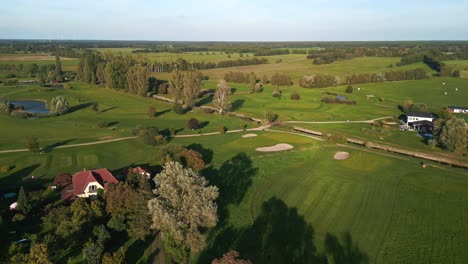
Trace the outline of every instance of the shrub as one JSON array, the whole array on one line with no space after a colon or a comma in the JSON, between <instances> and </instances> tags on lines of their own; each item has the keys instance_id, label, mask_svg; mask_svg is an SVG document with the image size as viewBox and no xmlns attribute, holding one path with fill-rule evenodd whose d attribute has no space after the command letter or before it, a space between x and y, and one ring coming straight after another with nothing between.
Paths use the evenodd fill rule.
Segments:
<instances>
[{"instance_id":1,"label":"shrub","mask_svg":"<svg viewBox=\"0 0 468 264\"><path fill-rule=\"evenodd\" d=\"M149 106L147 110L147 113L148 117L152 118L155 117L156 117L156 108L153 106Z\"/></svg>"},{"instance_id":2,"label":"shrub","mask_svg":"<svg viewBox=\"0 0 468 264\"><path fill-rule=\"evenodd\" d=\"M9 73L4 77L8 79L14 78L17 78L17 75L14 73Z\"/></svg>"},{"instance_id":3,"label":"shrub","mask_svg":"<svg viewBox=\"0 0 468 264\"><path fill-rule=\"evenodd\" d=\"M205 162L204 162L202 154L194 150L190 149L189 150L185 150L181 155L182 162L188 167L192 168L194 170L199 170L205 167Z\"/></svg>"},{"instance_id":4,"label":"shrub","mask_svg":"<svg viewBox=\"0 0 468 264\"><path fill-rule=\"evenodd\" d=\"M176 114L184 114L185 112L185 111L182 105L177 103L175 105L174 103L173 110Z\"/></svg>"},{"instance_id":5,"label":"shrub","mask_svg":"<svg viewBox=\"0 0 468 264\"><path fill-rule=\"evenodd\" d=\"M281 96L281 91L279 89L278 85L276 85L273 92L272 91L272 96L275 98L280 98Z\"/></svg>"},{"instance_id":6,"label":"shrub","mask_svg":"<svg viewBox=\"0 0 468 264\"><path fill-rule=\"evenodd\" d=\"M174 137L176 133L176 130L173 128L169 128L169 131L170 137Z\"/></svg>"},{"instance_id":7,"label":"shrub","mask_svg":"<svg viewBox=\"0 0 468 264\"><path fill-rule=\"evenodd\" d=\"M100 128L104 128L108 126L108 123L106 121L100 120L102 121L98 121L97 126Z\"/></svg>"},{"instance_id":8,"label":"shrub","mask_svg":"<svg viewBox=\"0 0 468 264\"><path fill-rule=\"evenodd\" d=\"M12 111L10 114L10 116L17 118L25 119L33 115L27 112L21 111L16 110L18 111Z\"/></svg>"},{"instance_id":9,"label":"shrub","mask_svg":"<svg viewBox=\"0 0 468 264\"><path fill-rule=\"evenodd\" d=\"M293 100L300 100L300 96L299 93L298 93L295 91L293 91L290 96L290 99Z\"/></svg>"},{"instance_id":10,"label":"shrub","mask_svg":"<svg viewBox=\"0 0 468 264\"><path fill-rule=\"evenodd\" d=\"M159 129L155 127L150 127L142 125L138 125L135 129L132 130L132 134L141 138L145 144L151 145L155 145L157 144L156 140L156 136L159 135Z\"/></svg>"},{"instance_id":11,"label":"shrub","mask_svg":"<svg viewBox=\"0 0 468 264\"><path fill-rule=\"evenodd\" d=\"M437 140L433 139L429 139L427 142L427 144L431 149L435 149L437 146Z\"/></svg>"},{"instance_id":12,"label":"shrub","mask_svg":"<svg viewBox=\"0 0 468 264\"><path fill-rule=\"evenodd\" d=\"M18 79L16 78L10 78L12 79L7 79L3 80L3 86L13 86L18 85Z\"/></svg>"},{"instance_id":13,"label":"shrub","mask_svg":"<svg viewBox=\"0 0 468 264\"><path fill-rule=\"evenodd\" d=\"M63 89L68 90L73 88L68 84L64 84L63 87Z\"/></svg>"},{"instance_id":14,"label":"shrub","mask_svg":"<svg viewBox=\"0 0 468 264\"><path fill-rule=\"evenodd\" d=\"M270 123L271 123L275 122L278 118L279 117L278 114L275 113L270 111L267 111L265 114L265 120Z\"/></svg>"},{"instance_id":15,"label":"shrub","mask_svg":"<svg viewBox=\"0 0 468 264\"><path fill-rule=\"evenodd\" d=\"M244 131L246 131L248 125L246 124L241 124L241 129Z\"/></svg>"},{"instance_id":16,"label":"shrub","mask_svg":"<svg viewBox=\"0 0 468 264\"><path fill-rule=\"evenodd\" d=\"M220 133L223 134L225 134L227 130L228 129L224 126L219 126L219 128L218 128Z\"/></svg>"},{"instance_id":17,"label":"shrub","mask_svg":"<svg viewBox=\"0 0 468 264\"><path fill-rule=\"evenodd\" d=\"M349 84L345 90L345 92L350 94L353 93L353 87L350 85Z\"/></svg>"},{"instance_id":18,"label":"shrub","mask_svg":"<svg viewBox=\"0 0 468 264\"><path fill-rule=\"evenodd\" d=\"M72 175L68 173L60 173L55 177L54 182L55 185L63 187L68 185L72 183Z\"/></svg>"},{"instance_id":19,"label":"shrub","mask_svg":"<svg viewBox=\"0 0 468 264\"><path fill-rule=\"evenodd\" d=\"M346 136L339 134L332 134L327 137L327 142L331 144L343 144L347 142L347 140Z\"/></svg>"},{"instance_id":20,"label":"shrub","mask_svg":"<svg viewBox=\"0 0 468 264\"><path fill-rule=\"evenodd\" d=\"M100 111L99 110L99 104L97 103L93 103L91 106L92 110L96 112Z\"/></svg>"},{"instance_id":21,"label":"shrub","mask_svg":"<svg viewBox=\"0 0 468 264\"><path fill-rule=\"evenodd\" d=\"M154 141L156 145L162 145L166 143L167 142L165 137L164 136L159 134L160 135L156 135L154 138Z\"/></svg>"},{"instance_id":22,"label":"shrub","mask_svg":"<svg viewBox=\"0 0 468 264\"><path fill-rule=\"evenodd\" d=\"M8 172L10 170L10 166L8 165L2 165L0 169L1 172L4 173Z\"/></svg>"},{"instance_id":23,"label":"shrub","mask_svg":"<svg viewBox=\"0 0 468 264\"><path fill-rule=\"evenodd\" d=\"M26 138L26 147L32 152L39 152L40 150L40 145L38 139L35 137L31 136Z\"/></svg>"},{"instance_id":24,"label":"shrub","mask_svg":"<svg viewBox=\"0 0 468 264\"><path fill-rule=\"evenodd\" d=\"M187 123L188 128L193 130L198 128L199 125L199 121L195 118L190 118Z\"/></svg>"}]
</instances>

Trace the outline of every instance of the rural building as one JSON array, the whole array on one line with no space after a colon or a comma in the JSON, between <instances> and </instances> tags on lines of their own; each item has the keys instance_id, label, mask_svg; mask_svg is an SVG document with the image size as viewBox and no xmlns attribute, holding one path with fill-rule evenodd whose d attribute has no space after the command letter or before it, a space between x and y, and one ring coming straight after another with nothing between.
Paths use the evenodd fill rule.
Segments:
<instances>
[{"instance_id":1,"label":"rural building","mask_svg":"<svg viewBox=\"0 0 468 264\"><path fill-rule=\"evenodd\" d=\"M433 121L436 117L431 113L413 112L415 113L407 113L406 126L406 127L411 128L417 131L432 131L434 126L433 125Z\"/></svg>"},{"instance_id":2,"label":"rural building","mask_svg":"<svg viewBox=\"0 0 468 264\"><path fill-rule=\"evenodd\" d=\"M448 106L447 108L450 112L455 113L459 113L468 114L468 106Z\"/></svg>"},{"instance_id":3,"label":"rural building","mask_svg":"<svg viewBox=\"0 0 468 264\"><path fill-rule=\"evenodd\" d=\"M73 199L76 197L89 197L97 194L98 190L101 189L106 190L110 183L117 184L119 181L114 177L110 171L105 168L93 170L86 170L79 172L75 173L72 177L72 184L68 186L62 190L62 200L68 200Z\"/></svg>"},{"instance_id":4,"label":"rural building","mask_svg":"<svg viewBox=\"0 0 468 264\"><path fill-rule=\"evenodd\" d=\"M124 171L125 175L128 175L130 172L134 174L143 175L147 177L149 179L151 175L149 172L139 166L134 168L129 168Z\"/></svg>"}]
</instances>

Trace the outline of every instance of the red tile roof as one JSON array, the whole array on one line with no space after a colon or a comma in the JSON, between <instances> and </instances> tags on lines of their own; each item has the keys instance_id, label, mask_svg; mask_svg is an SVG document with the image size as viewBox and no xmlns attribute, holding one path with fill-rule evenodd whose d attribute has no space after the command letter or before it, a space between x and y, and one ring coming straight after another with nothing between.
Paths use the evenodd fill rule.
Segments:
<instances>
[{"instance_id":1,"label":"red tile roof","mask_svg":"<svg viewBox=\"0 0 468 264\"><path fill-rule=\"evenodd\" d=\"M73 175L72 178L73 191L74 195L78 195L83 194L86 187L90 182L97 182L105 188L103 189L107 189L108 184L112 183L116 184L119 182L105 167L100 169L78 172Z\"/></svg>"}]
</instances>

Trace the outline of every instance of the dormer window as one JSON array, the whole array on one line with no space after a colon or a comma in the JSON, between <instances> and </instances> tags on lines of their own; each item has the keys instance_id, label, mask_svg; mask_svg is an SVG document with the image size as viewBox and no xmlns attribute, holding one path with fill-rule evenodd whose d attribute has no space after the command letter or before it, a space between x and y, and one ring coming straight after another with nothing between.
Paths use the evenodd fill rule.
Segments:
<instances>
[{"instance_id":1,"label":"dormer window","mask_svg":"<svg viewBox=\"0 0 468 264\"><path fill-rule=\"evenodd\" d=\"M95 192L97 188L97 186L95 185L90 185L89 188L90 193L91 192Z\"/></svg>"}]
</instances>

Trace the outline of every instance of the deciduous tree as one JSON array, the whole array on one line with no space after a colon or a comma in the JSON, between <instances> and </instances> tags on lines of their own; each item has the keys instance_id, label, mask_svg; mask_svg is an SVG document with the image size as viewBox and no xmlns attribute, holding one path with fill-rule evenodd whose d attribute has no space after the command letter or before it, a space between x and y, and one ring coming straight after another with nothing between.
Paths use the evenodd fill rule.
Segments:
<instances>
[{"instance_id":1,"label":"deciduous tree","mask_svg":"<svg viewBox=\"0 0 468 264\"><path fill-rule=\"evenodd\" d=\"M204 247L204 236L201 230L215 226L217 222L217 206L214 201L218 196L218 188L214 186L208 186L207 180L190 169L184 168L180 163L174 162L166 163L162 172L157 175L154 180L156 185L154 192L157 196L148 202L148 206L152 221L151 228L162 231L163 236L169 235L176 241L185 245L193 252L195 252Z\"/></svg>"},{"instance_id":2,"label":"deciduous tree","mask_svg":"<svg viewBox=\"0 0 468 264\"><path fill-rule=\"evenodd\" d=\"M218 83L217 87L218 87L213 98L213 103L214 105L218 110L220 114L224 114L222 113L228 111L231 109L230 90L229 86L225 80L220 80Z\"/></svg>"}]
</instances>

